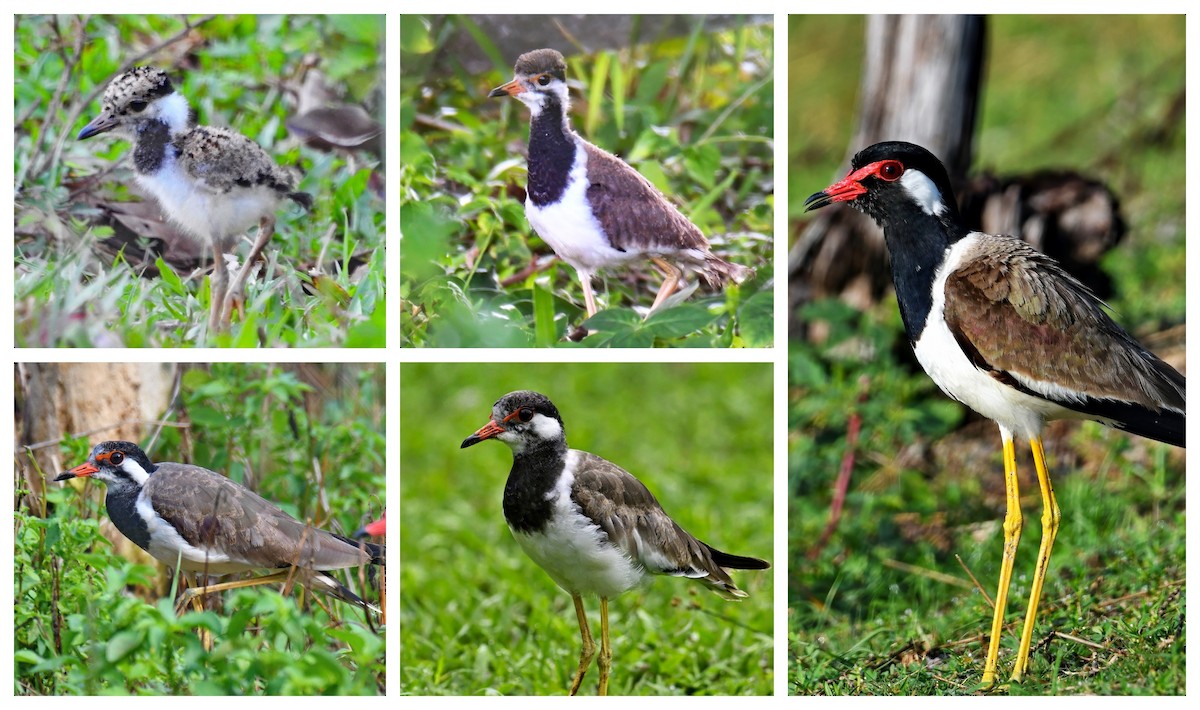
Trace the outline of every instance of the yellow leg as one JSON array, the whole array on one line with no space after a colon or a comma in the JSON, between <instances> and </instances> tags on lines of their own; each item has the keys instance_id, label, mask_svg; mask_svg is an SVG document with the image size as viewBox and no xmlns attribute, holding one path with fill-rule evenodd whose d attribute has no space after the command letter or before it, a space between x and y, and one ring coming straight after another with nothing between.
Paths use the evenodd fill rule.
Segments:
<instances>
[{"instance_id":1,"label":"yellow leg","mask_svg":"<svg viewBox=\"0 0 1200 710\"><path fill-rule=\"evenodd\" d=\"M182 594L176 604L176 614L179 615L189 602L198 597L213 593L232 589L262 585L287 580L291 570L255 578L190 588Z\"/></svg>"},{"instance_id":2,"label":"yellow leg","mask_svg":"<svg viewBox=\"0 0 1200 710\"><path fill-rule=\"evenodd\" d=\"M591 283L591 273L587 271L577 270L578 275L580 279L584 295L587 318L590 318L596 314L597 310Z\"/></svg>"},{"instance_id":3,"label":"yellow leg","mask_svg":"<svg viewBox=\"0 0 1200 710\"><path fill-rule=\"evenodd\" d=\"M612 652L610 643L608 613L608 599L602 596L600 600L601 618L601 644L598 661L599 679L598 696L604 696L608 695L608 686L611 667Z\"/></svg>"},{"instance_id":4,"label":"yellow leg","mask_svg":"<svg viewBox=\"0 0 1200 710\"><path fill-rule=\"evenodd\" d=\"M1053 546L1059 527L1061 515L1053 490L1045 460L1043 445L1040 437L1034 437L1030 443L1039 482L1043 504L1042 525L1042 537L1034 577L1032 582L1028 609L1025 619L1019 648L1012 677L1012 681L1020 681L1027 669L1032 636L1041 594Z\"/></svg>"},{"instance_id":5,"label":"yellow leg","mask_svg":"<svg viewBox=\"0 0 1200 710\"><path fill-rule=\"evenodd\" d=\"M1020 539L1022 524L1014 445L1011 433L1002 428L1004 469L1006 494L1006 514L1003 527L1004 535L1004 544L1001 570L982 684L986 687L991 687L995 681L999 646L1004 624L1004 619L1007 597L1012 575L1012 570Z\"/></svg>"},{"instance_id":6,"label":"yellow leg","mask_svg":"<svg viewBox=\"0 0 1200 710\"><path fill-rule=\"evenodd\" d=\"M658 292L650 310L651 314L670 296L677 291L682 280L682 271L673 265L659 257L651 257L652 262L663 272L665 278Z\"/></svg>"},{"instance_id":7,"label":"yellow leg","mask_svg":"<svg viewBox=\"0 0 1200 710\"><path fill-rule=\"evenodd\" d=\"M582 644L578 669L574 677L568 694L572 696L577 694L583 679L595 654L596 649L587 621L582 599L579 595L573 594L572 596L580 629Z\"/></svg>"}]
</instances>

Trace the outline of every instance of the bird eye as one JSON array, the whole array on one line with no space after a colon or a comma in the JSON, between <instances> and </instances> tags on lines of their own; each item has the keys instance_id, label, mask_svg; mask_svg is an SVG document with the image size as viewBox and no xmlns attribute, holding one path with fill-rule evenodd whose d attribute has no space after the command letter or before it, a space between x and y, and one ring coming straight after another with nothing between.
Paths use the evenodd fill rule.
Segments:
<instances>
[{"instance_id":1,"label":"bird eye","mask_svg":"<svg viewBox=\"0 0 1200 710\"><path fill-rule=\"evenodd\" d=\"M877 175L886 181L894 181L900 178L905 169L899 161L884 161L880 166Z\"/></svg>"},{"instance_id":2,"label":"bird eye","mask_svg":"<svg viewBox=\"0 0 1200 710\"><path fill-rule=\"evenodd\" d=\"M528 422L532 419L533 413L532 411L528 409L523 408L519 410L518 415L519 419L523 422Z\"/></svg>"},{"instance_id":3,"label":"bird eye","mask_svg":"<svg viewBox=\"0 0 1200 710\"><path fill-rule=\"evenodd\" d=\"M541 86L547 86L551 81L551 76L547 74L542 74L537 77L536 82Z\"/></svg>"},{"instance_id":4,"label":"bird eye","mask_svg":"<svg viewBox=\"0 0 1200 710\"><path fill-rule=\"evenodd\" d=\"M123 453L118 451L110 453L109 460L110 464L114 466L119 466L123 461L125 457Z\"/></svg>"},{"instance_id":5,"label":"bird eye","mask_svg":"<svg viewBox=\"0 0 1200 710\"><path fill-rule=\"evenodd\" d=\"M129 106L132 111L140 113L142 111L148 106L148 102L139 100L135 100L130 102Z\"/></svg>"}]
</instances>

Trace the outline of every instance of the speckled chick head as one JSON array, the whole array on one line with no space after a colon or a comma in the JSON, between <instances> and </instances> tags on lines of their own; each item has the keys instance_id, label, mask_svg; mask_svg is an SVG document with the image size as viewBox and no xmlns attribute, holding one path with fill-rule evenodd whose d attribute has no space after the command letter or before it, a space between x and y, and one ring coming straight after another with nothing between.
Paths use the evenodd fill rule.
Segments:
<instances>
[{"instance_id":1,"label":"speckled chick head","mask_svg":"<svg viewBox=\"0 0 1200 710\"><path fill-rule=\"evenodd\" d=\"M81 130L77 137L81 140L102 133L111 131L130 138L137 133L139 125L144 125L156 120L165 123L175 131L184 130L189 120L187 103L174 89L165 71L151 67L136 67L116 77L108 86L103 96L100 114Z\"/></svg>"}]
</instances>

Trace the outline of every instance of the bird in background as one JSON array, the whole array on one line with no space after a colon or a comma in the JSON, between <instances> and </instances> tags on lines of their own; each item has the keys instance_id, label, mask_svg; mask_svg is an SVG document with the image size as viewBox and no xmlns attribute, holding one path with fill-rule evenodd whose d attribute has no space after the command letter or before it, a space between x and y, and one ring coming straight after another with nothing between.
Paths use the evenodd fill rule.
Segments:
<instances>
[{"instance_id":1,"label":"bird in background","mask_svg":"<svg viewBox=\"0 0 1200 710\"><path fill-rule=\"evenodd\" d=\"M873 218L883 230L890 258L894 286L905 330L919 362L943 392L998 424L1002 440L1007 502L1001 572L982 683L994 686L1009 587L1022 524L1013 438L1030 442L1043 506L1042 537L1011 680L1020 681L1028 671L1031 643L1039 602L1061 516L1050 479L1041 438L1045 422L1056 419L1087 419L1182 448L1185 444L1185 377L1116 325L1096 296L1055 262L1016 237L971 231L963 224L945 167L930 151L908 142L876 143L855 155L848 176L806 200L807 211L843 202Z\"/></svg>"},{"instance_id":2,"label":"bird in background","mask_svg":"<svg viewBox=\"0 0 1200 710\"><path fill-rule=\"evenodd\" d=\"M77 134L79 141L108 132L133 142L132 160L137 183L161 205L164 214L187 235L211 248L213 257L208 332L212 334L229 327L234 302L255 261L273 235L276 214L283 200L291 200L307 211L312 207L312 195L297 190L296 176L276 162L258 143L230 129L198 125L185 97L176 90L165 71L141 65L119 75L110 82L103 95L100 113ZM223 256L248 229L257 224L259 229L251 251L232 283Z\"/></svg>"},{"instance_id":3,"label":"bird in background","mask_svg":"<svg viewBox=\"0 0 1200 710\"><path fill-rule=\"evenodd\" d=\"M685 272L694 272L709 290L720 290L730 283L740 283L753 276L754 270L714 255L704 234L643 176L619 158L591 144L573 130L569 116L570 105L564 56L554 49L540 49L520 55L515 64L513 80L491 91L489 97L512 96L530 109L526 217L537 234L552 248L556 255L576 270L583 290L588 319L598 311L590 280L601 269L649 259L665 277L650 310L651 314L685 284Z\"/></svg>"},{"instance_id":4,"label":"bird in background","mask_svg":"<svg viewBox=\"0 0 1200 710\"><path fill-rule=\"evenodd\" d=\"M582 641L579 663L568 692L575 696L597 651L587 620L582 597L595 595L600 598L599 695L607 695L612 661L608 616L608 600L649 581L655 574L695 579L726 600L739 600L749 595L735 586L728 569L762 570L771 567L767 561L725 553L693 537L669 517L645 485L622 468L594 454L568 448L563 421L555 405L544 394L516 390L495 402L489 422L461 443L463 449L493 438L506 444L513 452L513 465L505 485L503 511L513 536L529 556L573 599Z\"/></svg>"}]
</instances>

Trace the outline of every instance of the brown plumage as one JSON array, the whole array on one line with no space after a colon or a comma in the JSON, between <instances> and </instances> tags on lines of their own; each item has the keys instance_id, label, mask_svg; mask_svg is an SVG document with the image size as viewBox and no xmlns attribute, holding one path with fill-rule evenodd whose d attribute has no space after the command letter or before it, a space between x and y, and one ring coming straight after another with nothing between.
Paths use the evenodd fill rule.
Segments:
<instances>
[{"instance_id":1,"label":"brown plumage","mask_svg":"<svg viewBox=\"0 0 1200 710\"><path fill-rule=\"evenodd\" d=\"M976 233L976 245L962 257L961 266L947 277L945 288L945 317L948 327L976 365L1001 377L1014 375L1042 382L1070 382L1073 390L1091 397L1132 402L1156 411L1164 405L1184 409L1185 377L1147 350L1115 322L1088 289L1046 256L1017 238ZM1031 357L1031 353L1044 353L1044 357Z\"/></svg>"}]
</instances>

